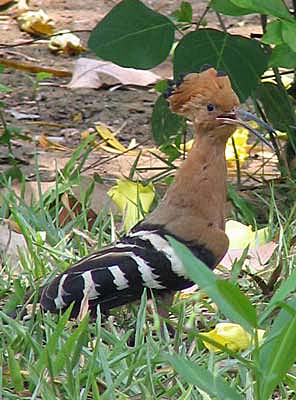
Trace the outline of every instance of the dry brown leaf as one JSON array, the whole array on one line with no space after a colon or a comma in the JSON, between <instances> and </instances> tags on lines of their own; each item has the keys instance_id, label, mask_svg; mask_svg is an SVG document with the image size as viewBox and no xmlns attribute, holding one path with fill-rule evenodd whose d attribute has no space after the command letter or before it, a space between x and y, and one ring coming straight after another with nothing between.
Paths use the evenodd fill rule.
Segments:
<instances>
[{"instance_id":1,"label":"dry brown leaf","mask_svg":"<svg viewBox=\"0 0 296 400\"><path fill-rule=\"evenodd\" d=\"M38 139L39 144L43 147L43 148L56 150L61 151L70 151L70 149L63 145L52 141L48 139L45 135L40 135Z\"/></svg>"},{"instance_id":2,"label":"dry brown leaf","mask_svg":"<svg viewBox=\"0 0 296 400\"><path fill-rule=\"evenodd\" d=\"M22 234L22 232L17 222L14 221L10 219L3 218L2 220L4 223L5 224L9 227L9 229L19 234Z\"/></svg>"},{"instance_id":3,"label":"dry brown leaf","mask_svg":"<svg viewBox=\"0 0 296 400\"><path fill-rule=\"evenodd\" d=\"M100 88L104 83L98 74L105 74L111 76L124 85L133 85L146 86L154 83L161 78L152 72L145 70L138 70L131 68L124 68L107 61L103 61L85 58L80 58L75 62L72 79L66 86L73 89L78 88Z\"/></svg>"},{"instance_id":4,"label":"dry brown leaf","mask_svg":"<svg viewBox=\"0 0 296 400\"><path fill-rule=\"evenodd\" d=\"M2 57L0 57L0 64L4 65L7 68L15 69L32 73L45 72L47 72L55 76L60 77L71 77L72 73L68 71L64 70L61 70L49 67L44 67L40 65L21 62L16 61Z\"/></svg>"},{"instance_id":5,"label":"dry brown leaf","mask_svg":"<svg viewBox=\"0 0 296 400\"><path fill-rule=\"evenodd\" d=\"M61 201L64 207L61 211L59 215L59 224L60 226L64 226L75 218L82 213L82 206L80 202L73 195L66 193L64 193L61 197ZM91 229L97 217L97 214L91 209L89 209L87 213L87 219L89 231Z\"/></svg>"},{"instance_id":6,"label":"dry brown leaf","mask_svg":"<svg viewBox=\"0 0 296 400\"><path fill-rule=\"evenodd\" d=\"M103 209L107 212L111 211L114 214L118 213L118 208L113 202L107 193L110 188L105 185L106 184L102 184L95 182L93 190L90 200L90 208L97 216ZM87 176L81 176L79 185L72 186L71 189L75 197L79 202L83 202L89 186L93 183L93 179Z\"/></svg>"}]
</instances>

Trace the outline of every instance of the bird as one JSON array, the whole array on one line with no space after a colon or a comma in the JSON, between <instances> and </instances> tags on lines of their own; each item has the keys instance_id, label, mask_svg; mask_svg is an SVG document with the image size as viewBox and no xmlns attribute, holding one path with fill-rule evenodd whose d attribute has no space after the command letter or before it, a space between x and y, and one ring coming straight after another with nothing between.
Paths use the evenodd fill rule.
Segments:
<instances>
[{"instance_id":1,"label":"bird","mask_svg":"<svg viewBox=\"0 0 296 400\"><path fill-rule=\"evenodd\" d=\"M117 242L101 249L82 259L56 277L43 288L40 301L41 307L46 311L54 313L64 312L73 302L71 317L77 317L84 306L92 312L99 306L102 313L107 313L110 309L130 303L140 299L145 288L152 290L154 294L164 296L189 287L194 284L187 275L185 267L168 241L169 235L185 245L200 260L213 270L227 252L229 243L225 230L225 215L227 180L227 172L225 156L225 147L228 139L239 125L246 127L265 143L270 144L259 132L248 125L245 119L253 119L271 132L271 127L251 114L241 109L239 98L233 89L228 75L208 65L198 72L193 72L181 77L165 94L172 112L180 115L191 121L194 129L195 139L193 147L177 172L173 182L156 208Z\"/></svg>"}]
</instances>

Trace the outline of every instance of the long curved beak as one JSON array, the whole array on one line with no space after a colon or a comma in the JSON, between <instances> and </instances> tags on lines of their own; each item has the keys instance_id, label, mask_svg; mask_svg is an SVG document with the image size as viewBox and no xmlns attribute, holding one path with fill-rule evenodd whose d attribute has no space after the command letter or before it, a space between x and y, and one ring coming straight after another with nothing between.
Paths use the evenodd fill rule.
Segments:
<instances>
[{"instance_id":1,"label":"long curved beak","mask_svg":"<svg viewBox=\"0 0 296 400\"><path fill-rule=\"evenodd\" d=\"M254 121L268 131L266 132L272 133L276 135L276 131L267 123L251 113L241 109L237 109L232 112L223 114L218 116L216 119L221 120L225 123L243 126L256 136L260 140L273 150L274 149L270 141L269 141L258 131L250 126L246 121Z\"/></svg>"}]
</instances>

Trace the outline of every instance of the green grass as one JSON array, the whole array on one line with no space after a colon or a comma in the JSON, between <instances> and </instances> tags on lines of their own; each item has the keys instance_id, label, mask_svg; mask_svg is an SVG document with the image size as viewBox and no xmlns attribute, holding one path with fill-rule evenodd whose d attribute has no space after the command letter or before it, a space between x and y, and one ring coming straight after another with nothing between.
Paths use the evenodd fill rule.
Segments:
<instances>
[{"instance_id":1,"label":"green grass","mask_svg":"<svg viewBox=\"0 0 296 400\"><path fill-rule=\"evenodd\" d=\"M3 399L133 399L202 399L231 399L264 400L272 397L285 400L294 398L296 387L296 372L294 364L296 357L296 303L293 295L296 289L295 264L292 254L294 245L295 227L294 209L280 211L277 205L277 188L272 189L271 200L266 201L270 208L270 228L273 233L278 233L279 246L269 265L270 272L281 266L269 297L264 296L254 281L239 273L239 266L234 272L234 278L224 283L202 265L178 243L173 244L184 260L192 277L210 297L205 297L199 292L188 299L177 298L172 308L170 323L175 327L175 335L171 338L166 328L162 328L158 315L147 310L146 292L139 303L114 310L107 319L98 315L96 321L89 321L87 316L80 322L69 320L69 311L61 316L44 314L37 306L30 319L8 318L7 313L20 303L28 287L32 292L33 303L35 290L81 257L111 241L115 234L114 219L103 209L89 232L87 221L87 211L92 192L90 188L83 204L81 213L64 227L59 227L58 218L61 208L61 194L68 191L74 183L79 183L80 173L90 149L89 140L81 144L64 170L57 173L56 187L48 193L41 194L38 202L28 205L21 196L16 196L9 181L3 182L7 189L0 211L0 218L9 217L17 222L26 241L27 249L19 249L19 265L12 265L4 259L0 284L1 307L0 318L0 393ZM217 322L229 320L243 325L254 337L254 346L247 350L238 353L222 347L223 352L213 353L206 350L199 333L213 328ZM262 347L257 343L253 328L258 326L266 330L266 339ZM90 248L87 237L98 244ZM270 273L263 277L267 281L270 277ZM36 172L39 164L36 159ZM27 184L23 181L24 191Z\"/></svg>"}]
</instances>

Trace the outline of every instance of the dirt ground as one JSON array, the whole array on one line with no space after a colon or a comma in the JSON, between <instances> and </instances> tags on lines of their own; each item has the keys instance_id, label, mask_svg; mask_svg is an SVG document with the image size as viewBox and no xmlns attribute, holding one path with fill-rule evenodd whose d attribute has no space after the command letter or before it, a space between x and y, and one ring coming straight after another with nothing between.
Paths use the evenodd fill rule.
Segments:
<instances>
[{"instance_id":1,"label":"dirt ground","mask_svg":"<svg viewBox=\"0 0 296 400\"><path fill-rule=\"evenodd\" d=\"M145 147L153 146L150 124L151 113L157 95L151 87L139 88L123 88L113 91L106 89L69 89L64 86L71 78L53 78L47 79L39 85L38 94L34 93L33 84L34 75L7 68L0 76L0 81L11 88L12 92L8 94L0 94L6 105L6 121L21 128L23 134L34 139L27 142L14 140L14 152L18 157L25 173L29 176L34 176L34 164L32 160L36 144L38 149L40 167L44 180L53 179L55 172L55 159L61 168L72 152L60 152L41 148L38 143L38 136L57 137L60 143L71 149L75 148L81 139L81 132L92 127L95 123L108 125L113 131L118 131L116 138L125 146L134 138L139 143L145 143ZM46 41L33 44L14 47L14 45L31 39L30 35L20 31L14 17L16 12L12 8L5 14L0 15L0 56L6 59L65 70L71 72L76 58L50 54ZM34 9L43 8L54 21L57 29L84 30L91 30L117 2L113 0L90 0L86 1L76 0L38 0L30 2L30 8ZM251 32L261 32L259 17L247 16L242 19L224 17L224 24L233 32L249 36ZM119 161L120 156L116 161L101 164L98 171L115 176L128 173L134 157L124 157L124 161ZM160 12L168 15L180 5L181 1L159 0L145 0L146 5ZM164 79L172 76L172 65L170 60L153 70ZM192 2L194 13L194 20L198 20L204 11L208 0L196 0ZM7 170L7 146L0 145L0 171ZM219 28L220 24L214 12L208 12L206 19L208 26ZM109 159L111 155L103 152L92 154L89 160L90 164L98 159ZM86 46L89 32L77 32L78 35ZM145 162L151 166L154 162L148 157ZM89 51L82 56L94 57ZM21 119L16 112L25 114ZM35 119L34 114L40 116Z\"/></svg>"}]
</instances>

